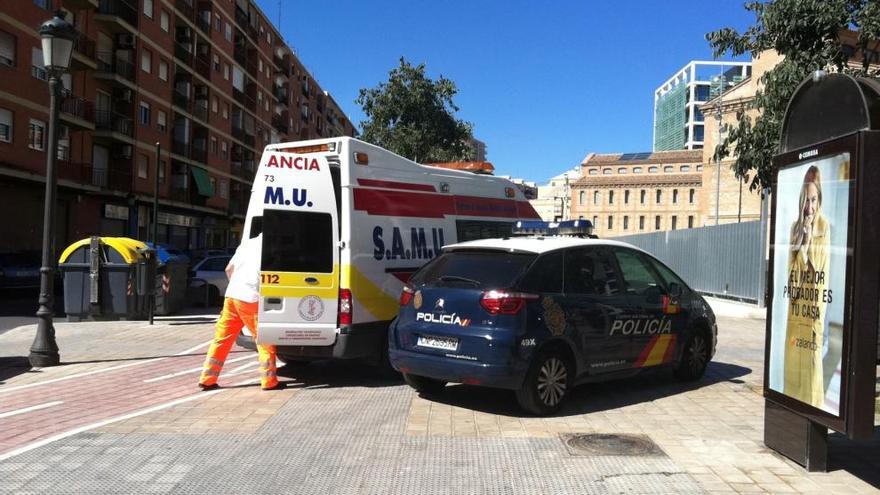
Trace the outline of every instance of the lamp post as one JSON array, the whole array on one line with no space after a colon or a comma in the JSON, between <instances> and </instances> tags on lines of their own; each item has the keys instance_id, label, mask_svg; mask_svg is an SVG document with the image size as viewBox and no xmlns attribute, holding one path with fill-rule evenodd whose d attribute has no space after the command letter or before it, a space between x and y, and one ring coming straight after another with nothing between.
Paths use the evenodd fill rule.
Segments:
<instances>
[{"instance_id":1,"label":"lamp post","mask_svg":"<svg viewBox=\"0 0 880 495\"><path fill-rule=\"evenodd\" d=\"M39 30L42 46L44 65L48 74L50 95L45 199L44 208L41 278L39 302L37 332L30 350L29 361L32 367L45 367L59 365L60 359L53 324L54 307L55 223L56 184L57 180L55 166L58 142L58 117L61 94L61 75L68 70L74 42L77 36L75 28L63 18L63 13L58 11L53 18L43 23Z\"/></svg>"},{"instance_id":2,"label":"lamp post","mask_svg":"<svg viewBox=\"0 0 880 495\"><path fill-rule=\"evenodd\" d=\"M725 77L723 73L719 77L719 94L717 98L716 110L715 115L717 123L715 150L715 160L717 165L716 172L716 187L715 210L715 225L719 225L720 203L721 159L719 155L719 151L721 144L721 130L723 114L722 111L722 103L725 86Z\"/></svg>"}]
</instances>

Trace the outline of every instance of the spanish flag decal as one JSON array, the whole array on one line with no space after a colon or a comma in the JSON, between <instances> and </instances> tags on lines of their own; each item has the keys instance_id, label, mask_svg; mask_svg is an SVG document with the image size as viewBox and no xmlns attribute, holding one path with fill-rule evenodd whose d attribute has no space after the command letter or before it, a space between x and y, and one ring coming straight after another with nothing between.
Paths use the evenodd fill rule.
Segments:
<instances>
[{"instance_id":1,"label":"spanish flag decal","mask_svg":"<svg viewBox=\"0 0 880 495\"><path fill-rule=\"evenodd\" d=\"M675 334L660 334L653 337L643 350L634 364L636 368L655 366L665 363L671 360L675 347Z\"/></svg>"},{"instance_id":2,"label":"spanish flag decal","mask_svg":"<svg viewBox=\"0 0 880 495\"><path fill-rule=\"evenodd\" d=\"M667 295L662 298L663 310L664 314L673 315L679 313L680 309L679 302Z\"/></svg>"}]
</instances>

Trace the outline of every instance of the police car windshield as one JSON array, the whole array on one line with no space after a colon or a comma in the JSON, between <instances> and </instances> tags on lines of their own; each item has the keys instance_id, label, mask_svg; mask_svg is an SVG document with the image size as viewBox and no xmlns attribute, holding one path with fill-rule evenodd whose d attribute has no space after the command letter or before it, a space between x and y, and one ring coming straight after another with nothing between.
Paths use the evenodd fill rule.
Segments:
<instances>
[{"instance_id":1,"label":"police car windshield","mask_svg":"<svg viewBox=\"0 0 880 495\"><path fill-rule=\"evenodd\" d=\"M536 254L524 253L512 253L503 251L485 250L474 250L470 251L456 251L443 254L428 264L416 273L409 282L414 286L437 285L451 285L478 286L481 290L507 288L511 287L514 283L535 258Z\"/></svg>"}]
</instances>

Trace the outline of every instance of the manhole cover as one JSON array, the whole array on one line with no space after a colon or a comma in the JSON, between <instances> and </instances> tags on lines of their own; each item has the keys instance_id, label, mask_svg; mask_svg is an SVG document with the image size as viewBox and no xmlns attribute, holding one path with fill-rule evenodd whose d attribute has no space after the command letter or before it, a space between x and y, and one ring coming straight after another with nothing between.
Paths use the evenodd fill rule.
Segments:
<instances>
[{"instance_id":1,"label":"manhole cover","mask_svg":"<svg viewBox=\"0 0 880 495\"><path fill-rule=\"evenodd\" d=\"M571 455L585 455L608 456L614 455L625 456L651 456L664 455L663 451L648 437L644 435L600 434L569 434L563 436L563 440Z\"/></svg>"}]
</instances>

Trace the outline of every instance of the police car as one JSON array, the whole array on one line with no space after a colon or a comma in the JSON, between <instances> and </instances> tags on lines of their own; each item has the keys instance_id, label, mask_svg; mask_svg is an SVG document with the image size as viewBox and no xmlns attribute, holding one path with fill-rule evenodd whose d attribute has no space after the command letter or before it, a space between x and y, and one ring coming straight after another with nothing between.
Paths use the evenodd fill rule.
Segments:
<instances>
[{"instance_id":1,"label":"police car","mask_svg":"<svg viewBox=\"0 0 880 495\"><path fill-rule=\"evenodd\" d=\"M392 366L402 373L407 383L422 394L440 393L448 381L514 390L520 406L531 414L544 415L557 411L576 383L630 376L650 367L668 366L681 381L700 379L715 351L717 331L715 317L707 303L669 268L644 251L625 243L600 239L553 236L532 236L472 241L445 246L441 255L416 272L401 292L399 316L389 328L389 355Z\"/></svg>"}]
</instances>

